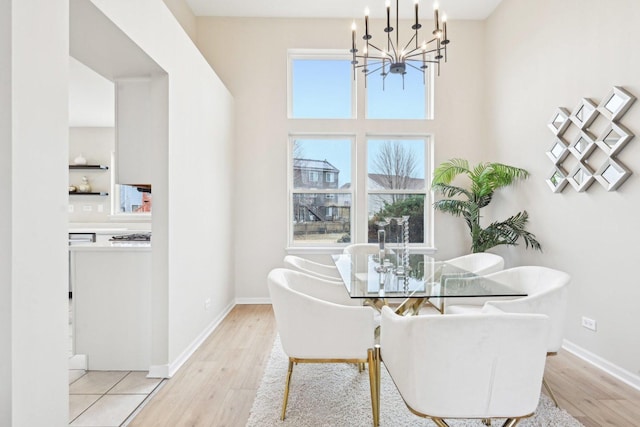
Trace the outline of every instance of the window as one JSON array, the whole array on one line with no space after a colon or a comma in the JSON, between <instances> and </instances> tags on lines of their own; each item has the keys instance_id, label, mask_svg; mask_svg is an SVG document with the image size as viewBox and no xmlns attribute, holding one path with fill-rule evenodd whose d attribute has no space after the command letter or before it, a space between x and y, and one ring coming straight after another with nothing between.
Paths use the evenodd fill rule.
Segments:
<instances>
[{"instance_id":1,"label":"window","mask_svg":"<svg viewBox=\"0 0 640 427\"><path fill-rule=\"evenodd\" d=\"M352 216L351 210L352 200L352 183L351 165L353 138L320 136L291 136L290 141L290 158L291 230L291 242L299 246L351 242ZM336 178L330 181L306 179L321 174L325 176L330 174Z\"/></svg>"},{"instance_id":2,"label":"window","mask_svg":"<svg viewBox=\"0 0 640 427\"><path fill-rule=\"evenodd\" d=\"M312 54L290 51L288 64L289 76L289 117L299 119L347 119L355 117L355 86L351 67L350 58L342 53L324 51Z\"/></svg>"},{"instance_id":3,"label":"window","mask_svg":"<svg viewBox=\"0 0 640 427\"><path fill-rule=\"evenodd\" d=\"M150 213L152 212L152 204L151 185L140 185L136 186L128 185L123 185L117 184L115 187L115 195L114 200L116 205L114 210L116 214L127 214Z\"/></svg>"},{"instance_id":4,"label":"window","mask_svg":"<svg viewBox=\"0 0 640 427\"><path fill-rule=\"evenodd\" d=\"M429 69L423 74L415 70L410 69L404 76L389 74L384 80L379 73L371 73L367 78L366 94L367 98L367 118L372 119L423 119L432 118L430 104L426 100L430 98L426 93L431 91L431 73Z\"/></svg>"},{"instance_id":5,"label":"window","mask_svg":"<svg viewBox=\"0 0 640 427\"><path fill-rule=\"evenodd\" d=\"M424 120L431 116L433 70L429 69L425 74L410 71L404 77L404 90L401 75L389 75L383 84L381 77L373 73L368 77L366 90L356 93L350 54L319 51L289 51L288 77L289 147L288 160L289 246L300 248L339 247L350 243L377 242L378 223L390 218L409 216L409 241L416 246L432 246L432 206L429 189L433 158L431 141L428 135L403 135L407 130L407 120ZM401 234L391 223L386 240L392 244L400 241ZM367 134L367 129L381 126L386 134ZM355 104L366 105L366 114L356 112ZM364 85L362 72L355 76ZM410 123L408 127L414 129L421 123ZM372 119L383 120L372 125Z\"/></svg>"},{"instance_id":6,"label":"window","mask_svg":"<svg viewBox=\"0 0 640 427\"><path fill-rule=\"evenodd\" d=\"M428 186L425 177L426 142L424 138L399 138L369 137L367 141L367 172L368 242L377 242L378 222L392 222L388 227L387 241L391 243L395 242L402 243L403 233L391 219L409 216L409 243L425 243L425 202Z\"/></svg>"},{"instance_id":7,"label":"window","mask_svg":"<svg viewBox=\"0 0 640 427\"><path fill-rule=\"evenodd\" d=\"M325 175L325 182L331 183L334 182L334 173L330 172L327 172Z\"/></svg>"}]
</instances>

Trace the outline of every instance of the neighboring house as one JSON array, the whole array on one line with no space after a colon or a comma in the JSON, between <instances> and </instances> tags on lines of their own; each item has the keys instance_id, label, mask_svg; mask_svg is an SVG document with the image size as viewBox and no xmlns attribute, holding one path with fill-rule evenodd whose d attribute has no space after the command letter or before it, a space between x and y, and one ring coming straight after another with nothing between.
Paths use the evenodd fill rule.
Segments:
<instances>
[{"instance_id":1,"label":"neighboring house","mask_svg":"<svg viewBox=\"0 0 640 427\"><path fill-rule=\"evenodd\" d=\"M382 174L377 174L369 173L367 187L370 190L383 190L387 189L400 190L417 190L424 189L425 183L424 179ZM381 194L371 194L368 203L368 216L371 219L375 213L380 211L384 207L385 203L390 204L394 203L395 199L399 197L403 199L403 195Z\"/></svg>"},{"instance_id":2,"label":"neighboring house","mask_svg":"<svg viewBox=\"0 0 640 427\"><path fill-rule=\"evenodd\" d=\"M294 199L294 219L295 223L321 221L349 221L350 215L350 203L343 201L340 194L322 193L298 193ZM340 171L326 160L302 159L294 159L294 173L293 177L295 189L313 189L322 190L338 188L339 176Z\"/></svg>"}]
</instances>

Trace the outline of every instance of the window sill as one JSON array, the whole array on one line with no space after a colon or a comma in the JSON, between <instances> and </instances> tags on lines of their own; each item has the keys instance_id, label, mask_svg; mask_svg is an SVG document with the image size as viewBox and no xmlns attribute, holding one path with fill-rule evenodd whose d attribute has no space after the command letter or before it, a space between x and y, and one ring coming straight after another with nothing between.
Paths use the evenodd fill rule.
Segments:
<instances>
[{"instance_id":1,"label":"window sill","mask_svg":"<svg viewBox=\"0 0 640 427\"><path fill-rule=\"evenodd\" d=\"M330 255L342 253L345 246L307 246L309 247L301 246L290 246L284 249L288 255L321 255L325 254ZM415 254L434 255L437 253L437 248L433 247L419 246L410 246L409 248L410 252Z\"/></svg>"}]
</instances>

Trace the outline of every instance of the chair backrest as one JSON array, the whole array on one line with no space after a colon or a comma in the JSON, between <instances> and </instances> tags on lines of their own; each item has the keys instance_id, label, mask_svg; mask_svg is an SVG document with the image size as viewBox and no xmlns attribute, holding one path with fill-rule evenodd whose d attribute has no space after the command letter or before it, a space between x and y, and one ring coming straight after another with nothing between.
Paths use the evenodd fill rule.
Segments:
<instances>
[{"instance_id":1,"label":"chair backrest","mask_svg":"<svg viewBox=\"0 0 640 427\"><path fill-rule=\"evenodd\" d=\"M538 404L545 363L547 338L549 330L548 319L545 315L500 313L484 314L399 316L386 306L382 312L380 339L382 359L389 373L406 403L413 410L428 416L444 418L484 418L525 416L534 412Z\"/></svg>"},{"instance_id":2,"label":"chair backrest","mask_svg":"<svg viewBox=\"0 0 640 427\"><path fill-rule=\"evenodd\" d=\"M284 351L290 357L309 359L367 359L367 350L374 345L374 310L370 307L340 304L348 294L343 284L327 281L299 272L278 267L270 272L267 280L278 331Z\"/></svg>"},{"instance_id":3,"label":"chair backrest","mask_svg":"<svg viewBox=\"0 0 640 427\"><path fill-rule=\"evenodd\" d=\"M480 275L484 275L500 271L504 268L504 260L500 255L484 252L482 253L473 253L450 259L446 263L455 267Z\"/></svg>"},{"instance_id":4,"label":"chair backrest","mask_svg":"<svg viewBox=\"0 0 640 427\"><path fill-rule=\"evenodd\" d=\"M343 249L343 253L354 254L379 254L379 245L372 243L361 243L359 244L352 244L347 246Z\"/></svg>"},{"instance_id":5,"label":"chair backrest","mask_svg":"<svg viewBox=\"0 0 640 427\"><path fill-rule=\"evenodd\" d=\"M486 302L484 306L491 306L496 307L505 312L514 313L535 313L544 314L549 317L551 326L548 343L548 352L556 352L561 348L564 334L568 295L568 285L570 281L570 275L562 271L540 266L522 266L487 275L487 278L506 284L513 288L526 292L528 296L516 299Z\"/></svg>"},{"instance_id":6,"label":"chair backrest","mask_svg":"<svg viewBox=\"0 0 640 427\"><path fill-rule=\"evenodd\" d=\"M311 275L313 275L326 280L341 281L340 275L336 267L319 263L294 255L287 255L284 259L284 267Z\"/></svg>"}]
</instances>

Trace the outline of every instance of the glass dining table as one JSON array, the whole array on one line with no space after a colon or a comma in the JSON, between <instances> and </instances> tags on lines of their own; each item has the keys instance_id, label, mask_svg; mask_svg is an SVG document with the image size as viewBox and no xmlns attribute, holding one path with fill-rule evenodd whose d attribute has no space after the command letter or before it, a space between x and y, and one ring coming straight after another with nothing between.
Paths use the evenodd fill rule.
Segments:
<instances>
[{"instance_id":1,"label":"glass dining table","mask_svg":"<svg viewBox=\"0 0 640 427\"><path fill-rule=\"evenodd\" d=\"M361 254L341 254L332 256L340 275L351 298L362 299L364 305L369 305L379 310L385 305L393 306L397 314L406 315L419 314L420 308L425 304L433 306L441 313L445 313L445 302L463 298L475 298L524 297L526 293L513 289L506 285L435 259L427 255L411 254L405 259L391 252L386 253L381 263L379 255ZM379 426L380 404L380 376L381 356L380 347L377 343L368 353L369 372L371 385L373 420L374 427Z\"/></svg>"},{"instance_id":2,"label":"glass dining table","mask_svg":"<svg viewBox=\"0 0 640 427\"><path fill-rule=\"evenodd\" d=\"M526 297L526 293L513 289L506 285L486 278L423 254L410 254L407 260L403 260L392 252L385 255L381 264L379 255L365 254L339 254L332 257L346 288L351 298L363 300L363 305L370 305L380 310L383 305L393 304L398 314L417 314L422 305L427 304L436 308L439 312L444 313L446 300L455 304L455 299L489 297Z\"/></svg>"}]
</instances>

